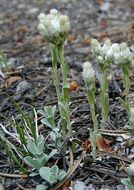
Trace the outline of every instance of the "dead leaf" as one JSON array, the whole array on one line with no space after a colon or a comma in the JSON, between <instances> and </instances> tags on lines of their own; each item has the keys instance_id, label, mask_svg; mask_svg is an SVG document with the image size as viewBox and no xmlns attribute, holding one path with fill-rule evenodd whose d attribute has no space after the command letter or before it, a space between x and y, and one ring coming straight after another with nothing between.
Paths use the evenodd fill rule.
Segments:
<instances>
[{"instance_id":1,"label":"dead leaf","mask_svg":"<svg viewBox=\"0 0 134 190\"><path fill-rule=\"evenodd\" d=\"M91 42L91 39L87 36L85 36L82 42L83 45L85 46L89 46Z\"/></svg>"},{"instance_id":2,"label":"dead leaf","mask_svg":"<svg viewBox=\"0 0 134 190\"><path fill-rule=\"evenodd\" d=\"M87 152L91 151L91 141L90 143L89 139L88 139L82 143L82 145L83 149Z\"/></svg>"},{"instance_id":3,"label":"dead leaf","mask_svg":"<svg viewBox=\"0 0 134 190\"><path fill-rule=\"evenodd\" d=\"M69 43L73 42L76 38L74 35L70 34L69 34L67 38L67 40Z\"/></svg>"},{"instance_id":4,"label":"dead leaf","mask_svg":"<svg viewBox=\"0 0 134 190\"><path fill-rule=\"evenodd\" d=\"M28 32L28 27L26 26L22 26L18 28L17 27L16 32L18 32L24 33Z\"/></svg>"},{"instance_id":5,"label":"dead leaf","mask_svg":"<svg viewBox=\"0 0 134 190\"><path fill-rule=\"evenodd\" d=\"M70 184L69 180L67 180L59 190L69 190Z\"/></svg>"},{"instance_id":6,"label":"dead leaf","mask_svg":"<svg viewBox=\"0 0 134 190\"><path fill-rule=\"evenodd\" d=\"M97 0L98 3L101 7L104 3L104 0Z\"/></svg>"},{"instance_id":7,"label":"dead leaf","mask_svg":"<svg viewBox=\"0 0 134 190\"><path fill-rule=\"evenodd\" d=\"M72 81L70 84L70 89L71 93L72 91L76 91L78 89L78 85L76 81Z\"/></svg>"},{"instance_id":8,"label":"dead leaf","mask_svg":"<svg viewBox=\"0 0 134 190\"><path fill-rule=\"evenodd\" d=\"M110 140L104 139L101 137L97 137L96 143L97 147L100 151L111 152L112 151L112 147L110 147L110 144L113 142Z\"/></svg>"},{"instance_id":9,"label":"dead leaf","mask_svg":"<svg viewBox=\"0 0 134 190\"><path fill-rule=\"evenodd\" d=\"M12 76L8 78L5 80L5 82L4 86L6 87L10 86L14 83L21 80L22 78L19 76Z\"/></svg>"}]
</instances>

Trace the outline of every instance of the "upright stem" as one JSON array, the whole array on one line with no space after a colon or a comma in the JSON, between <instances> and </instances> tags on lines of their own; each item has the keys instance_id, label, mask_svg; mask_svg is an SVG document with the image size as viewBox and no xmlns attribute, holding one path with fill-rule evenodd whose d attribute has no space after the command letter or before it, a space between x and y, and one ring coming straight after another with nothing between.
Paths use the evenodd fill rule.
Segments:
<instances>
[{"instance_id":1,"label":"upright stem","mask_svg":"<svg viewBox=\"0 0 134 190\"><path fill-rule=\"evenodd\" d=\"M123 74L124 76L124 80L125 94L125 101L128 117L130 115L129 110L130 105L129 98L128 97L131 84L130 81L129 77L129 73L130 71L129 66L124 65L126 66L122 67Z\"/></svg>"},{"instance_id":2,"label":"upright stem","mask_svg":"<svg viewBox=\"0 0 134 190\"><path fill-rule=\"evenodd\" d=\"M58 46L59 57L61 65L62 74L63 78L63 95L65 110L66 113L65 114L67 124L68 134L69 135L73 134L72 133L72 131L70 119L69 101L70 103L69 93L69 89L67 81L67 73L68 69L67 64L65 61L64 56L64 49L63 45L59 45L61 46Z\"/></svg>"},{"instance_id":3,"label":"upright stem","mask_svg":"<svg viewBox=\"0 0 134 190\"><path fill-rule=\"evenodd\" d=\"M66 121L66 125L68 126L66 126L68 131L68 135L72 135L72 129L70 119L70 115L69 104L70 100L69 93L69 87L67 81L67 77L68 69L66 61L65 63L64 54L64 46L62 45L58 47L59 58L61 66L62 73L63 79L63 101L64 105L65 119L64 121ZM71 142L70 145L69 149L70 155L70 168L72 168L74 161L73 146L73 145Z\"/></svg>"},{"instance_id":4,"label":"upright stem","mask_svg":"<svg viewBox=\"0 0 134 190\"><path fill-rule=\"evenodd\" d=\"M100 100L102 111L102 127L104 130L106 122L109 111L109 98L107 90L108 91L107 73L107 67L105 64L103 69L102 67L102 78L101 89L100 96Z\"/></svg>"},{"instance_id":5,"label":"upright stem","mask_svg":"<svg viewBox=\"0 0 134 190\"><path fill-rule=\"evenodd\" d=\"M90 109L92 116L93 124L94 126L94 130L97 134L98 124L98 123L95 111L95 101L94 92L89 90L88 89L87 95L88 93L88 99L90 107Z\"/></svg>"},{"instance_id":6,"label":"upright stem","mask_svg":"<svg viewBox=\"0 0 134 190\"><path fill-rule=\"evenodd\" d=\"M56 91L58 100L59 103L60 99L60 82L58 74L57 60L57 56L56 47L53 45L51 45L51 49L52 59L52 65L53 69L54 81L53 79L54 83L55 87L56 87Z\"/></svg>"},{"instance_id":7,"label":"upright stem","mask_svg":"<svg viewBox=\"0 0 134 190\"><path fill-rule=\"evenodd\" d=\"M92 115L93 124L94 126L94 130L91 134L91 135L92 149L93 147L92 152L94 160L96 159L96 142L97 134L98 124L97 117L95 111L95 94L94 89L90 90L89 88L87 92L88 96L88 100L90 107L90 111Z\"/></svg>"}]
</instances>

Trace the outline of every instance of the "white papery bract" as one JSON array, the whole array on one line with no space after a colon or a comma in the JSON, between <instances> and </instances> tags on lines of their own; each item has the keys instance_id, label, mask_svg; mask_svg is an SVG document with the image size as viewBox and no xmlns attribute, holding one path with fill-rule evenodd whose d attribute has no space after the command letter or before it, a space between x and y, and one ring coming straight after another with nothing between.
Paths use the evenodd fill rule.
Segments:
<instances>
[{"instance_id":1,"label":"white papery bract","mask_svg":"<svg viewBox=\"0 0 134 190\"><path fill-rule=\"evenodd\" d=\"M108 39L107 39L101 49L101 54L103 57L107 57L106 56L111 46L111 41Z\"/></svg>"},{"instance_id":2,"label":"white papery bract","mask_svg":"<svg viewBox=\"0 0 134 190\"><path fill-rule=\"evenodd\" d=\"M47 14L42 13L38 16L39 22L38 29L41 35L43 35L47 41L53 44L58 45L63 44L70 30L70 24L68 16L60 14L56 9L52 9L49 14L45 15Z\"/></svg>"},{"instance_id":3,"label":"white papery bract","mask_svg":"<svg viewBox=\"0 0 134 190\"><path fill-rule=\"evenodd\" d=\"M108 63L112 61L113 60L108 59L112 56L108 57L107 55L111 47L111 41L108 39L106 40L103 46L102 47L96 39L92 39L91 42L91 48L93 52L97 57L98 62L101 64L103 64L107 62Z\"/></svg>"},{"instance_id":4,"label":"white papery bract","mask_svg":"<svg viewBox=\"0 0 134 190\"><path fill-rule=\"evenodd\" d=\"M110 61L108 60L114 60L114 55L115 53L119 53L120 52L120 48L119 44L115 43L113 44L112 44L110 48L107 52L106 59L106 60Z\"/></svg>"},{"instance_id":5,"label":"white papery bract","mask_svg":"<svg viewBox=\"0 0 134 190\"><path fill-rule=\"evenodd\" d=\"M83 73L82 71L83 77L85 82L90 82L94 81L95 74L93 69L91 63L87 61L88 62L84 62L83 67Z\"/></svg>"},{"instance_id":6,"label":"white papery bract","mask_svg":"<svg viewBox=\"0 0 134 190\"><path fill-rule=\"evenodd\" d=\"M120 66L125 66L123 65L127 64L131 65L133 58L133 54L127 46L127 44L126 43L122 43L121 45L120 43L120 51L119 52L115 52L114 55L114 60L115 64L119 65Z\"/></svg>"},{"instance_id":7,"label":"white papery bract","mask_svg":"<svg viewBox=\"0 0 134 190\"><path fill-rule=\"evenodd\" d=\"M101 49L101 47L99 43L96 39L91 39L91 48L95 55L98 55L96 56L100 55Z\"/></svg>"},{"instance_id":8,"label":"white papery bract","mask_svg":"<svg viewBox=\"0 0 134 190\"><path fill-rule=\"evenodd\" d=\"M98 60L100 64L108 63L112 63L113 62L118 65L122 66L126 64L131 64L132 66L133 58L133 54L130 50L126 43L117 44L119 43L113 43L111 46L111 41L107 39L102 47L96 39L92 39L91 42L91 48L93 52L97 57L97 61Z\"/></svg>"}]
</instances>

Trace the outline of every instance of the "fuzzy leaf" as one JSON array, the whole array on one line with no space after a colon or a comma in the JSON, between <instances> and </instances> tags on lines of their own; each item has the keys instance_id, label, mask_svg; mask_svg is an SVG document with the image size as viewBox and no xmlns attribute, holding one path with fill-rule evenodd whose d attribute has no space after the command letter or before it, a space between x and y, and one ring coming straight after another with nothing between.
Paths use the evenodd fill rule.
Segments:
<instances>
[{"instance_id":1,"label":"fuzzy leaf","mask_svg":"<svg viewBox=\"0 0 134 190\"><path fill-rule=\"evenodd\" d=\"M57 176L52 175L54 174L53 172L51 176L51 168L47 167L42 167L39 171L40 176L44 179L51 185L52 185L57 182Z\"/></svg>"},{"instance_id":2,"label":"fuzzy leaf","mask_svg":"<svg viewBox=\"0 0 134 190\"><path fill-rule=\"evenodd\" d=\"M27 148L30 153L34 155L39 154L38 148L37 147L35 143L31 140L29 140L27 144Z\"/></svg>"},{"instance_id":3,"label":"fuzzy leaf","mask_svg":"<svg viewBox=\"0 0 134 190\"><path fill-rule=\"evenodd\" d=\"M49 159L55 155L56 155L58 151L56 150L58 149L53 149L49 155L48 154L48 159Z\"/></svg>"},{"instance_id":4,"label":"fuzzy leaf","mask_svg":"<svg viewBox=\"0 0 134 190\"><path fill-rule=\"evenodd\" d=\"M60 170L58 176L58 180L61 181L62 181L67 174L64 170Z\"/></svg>"},{"instance_id":5,"label":"fuzzy leaf","mask_svg":"<svg viewBox=\"0 0 134 190\"><path fill-rule=\"evenodd\" d=\"M39 165L36 160L31 157L32 156L29 156L25 157L24 161L25 159L25 161L30 167L39 169L40 168Z\"/></svg>"},{"instance_id":6,"label":"fuzzy leaf","mask_svg":"<svg viewBox=\"0 0 134 190\"><path fill-rule=\"evenodd\" d=\"M36 190L47 190L48 188L48 186L41 184L42 185L37 185L36 188Z\"/></svg>"},{"instance_id":7,"label":"fuzzy leaf","mask_svg":"<svg viewBox=\"0 0 134 190\"><path fill-rule=\"evenodd\" d=\"M42 154L43 152L44 147L44 143L45 143L43 135L40 135L37 139L37 147L39 154Z\"/></svg>"},{"instance_id":8,"label":"fuzzy leaf","mask_svg":"<svg viewBox=\"0 0 134 190\"><path fill-rule=\"evenodd\" d=\"M39 169L46 164L49 159L48 155L44 153L40 156L41 157L33 158L30 156L25 157L25 161L27 164L33 168Z\"/></svg>"}]
</instances>

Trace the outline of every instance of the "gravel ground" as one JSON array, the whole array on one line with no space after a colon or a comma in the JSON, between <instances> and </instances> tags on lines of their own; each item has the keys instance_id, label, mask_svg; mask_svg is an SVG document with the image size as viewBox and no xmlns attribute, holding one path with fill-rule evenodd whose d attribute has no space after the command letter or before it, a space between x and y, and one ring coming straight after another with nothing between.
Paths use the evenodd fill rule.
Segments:
<instances>
[{"instance_id":1,"label":"gravel ground","mask_svg":"<svg viewBox=\"0 0 134 190\"><path fill-rule=\"evenodd\" d=\"M8 64L11 68L7 69L6 74L7 79L3 80L0 79L0 113L7 115L18 115L18 113L10 103L9 98L5 95L6 93L14 98L15 101L32 104L33 102L36 109L47 103L56 103L55 96L55 89L52 83L51 66L52 59L48 45L39 34L37 30L38 21L37 17L41 12L48 13L50 9L54 8L58 9L61 13L66 14L70 17L71 26L71 30L65 45L65 53L66 59L70 67L69 80L76 80L80 86L78 93L70 94L75 96L80 95L85 97L85 91L83 94L83 83L80 71L81 71L83 62L89 59L93 61L92 55L90 49L90 42L91 38L96 38L102 43L106 37L110 38L112 42L126 42L130 45L134 44L134 5L133 0L84 0L24 0L0 0L0 47L6 55L8 60ZM106 179L110 186L113 184L112 188L108 187L108 190L124 190L124 186L120 183L118 177L114 176L115 169L115 165L122 167L124 159L127 163L127 158L117 157L119 158L106 154L109 160L105 159L100 163L93 163L89 172L87 167L84 172L78 171L75 179L79 178L84 178L85 173L92 184L99 185L105 184L105 177L103 182L95 169L100 167L101 174L106 173L103 167L107 167L107 177L110 171L111 176ZM37 185L39 182L31 178L26 180L3 178L2 180L7 190L17 189L16 190L32 187ZM87 124L83 118L89 116L85 113L90 111L86 103L83 107L83 103L79 104L75 98L78 109L78 113L73 114L78 119L75 127L79 128L83 125L82 131L84 129L87 136ZM126 121L122 107L112 105L111 108L113 109L110 113L114 119L117 116L117 125L124 125ZM0 149L2 161L0 163L1 172L14 173L16 167L9 165L8 171L2 167L3 163L8 161L1 148ZM114 81L116 87L120 89L122 85L121 79L118 77L118 82ZM111 96L115 95L118 96L113 89L113 82L112 84ZM12 81L14 76L19 78L14 82ZM133 74L132 76L132 88L134 87ZM119 183L117 187L113 186L115 182ZM97 190L95 189L93 185L90 190ZM27 113L29 111L26 106ZM111 118L110 124L113 122ZM83 101L85 104L85 98ZM118 115L118 112L122 113Z\"/></svg>"}]
</instances>

